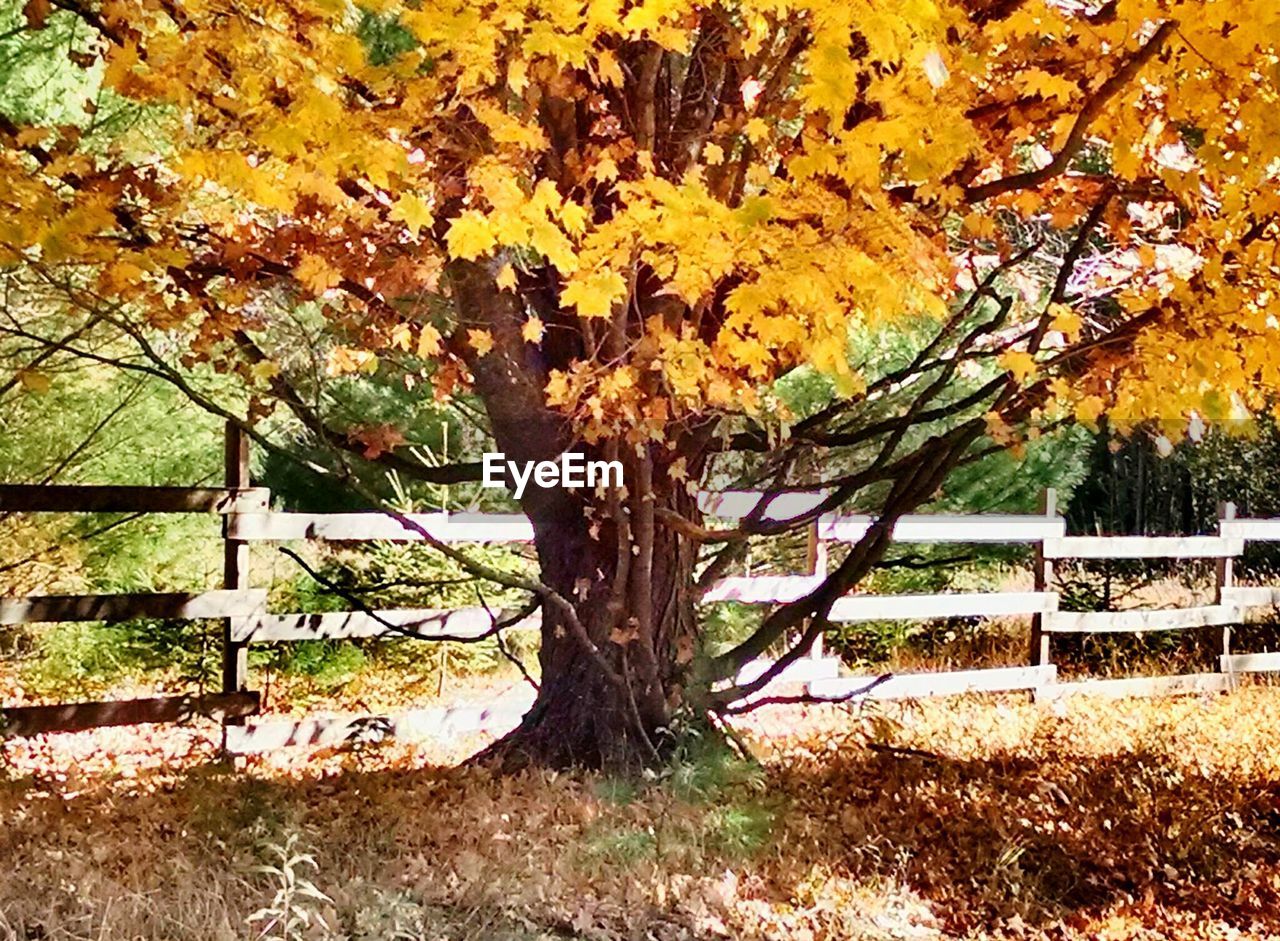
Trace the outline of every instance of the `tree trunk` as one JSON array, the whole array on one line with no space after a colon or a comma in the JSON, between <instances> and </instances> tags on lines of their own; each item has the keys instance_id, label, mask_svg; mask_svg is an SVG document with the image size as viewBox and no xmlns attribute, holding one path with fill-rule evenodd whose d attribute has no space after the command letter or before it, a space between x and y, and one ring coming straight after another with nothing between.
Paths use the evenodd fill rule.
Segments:
<instances>
[{"instance_id":1,"label":"tree trunk","mask_svg":"<svg viewBox=\"0 0 1280 941\"><path fill-rule=\"evenodd\" d=\"M553 348L563 331L552 331L540 349L524 340L525 309L513 293L496 289L494 266L458 262L449 267L456 305L464 324L482 326L494 341L490 353L468 359L499 450L515 462L556 460L566 449L584 453L589 460L622 460L625 488L606 492L529 486L519 501L534 529L540 581L557 596L543 603L540 694L521 726L479 758L499 758L508 768L530 763L547 766L630 767L657 762L668 741L664 731L674 709L684 701L685 668L692 662L697 638L694 608L695 544L656 524L655 511L661 506L700 521L695 499L685 489L684 475L668 473L679 458L689 479L697 479L703 466L702 449L713 425L700 432L683 431L660 444L637 445L614 439L591 447L576 442L568 419L546 406L543 392L550 366L581 351Z\"/></svg>"},{"instance_id":2,"label":"tree trunk","mask_svg":"<svg viewBox=\"0 0 1280 941\"><path fill-rule=\"evenodd\" d=\"M666 729L674 711L685 702L686 670L691 664L697 640L694 600L695 545L668 530L652 526L653 503L661 503L687 516L696 516L695 502L681 491L659 495L644 509L633 489L627 501L557 499L545 492L525 507L532 517L541 581L569 603L569 608L544 602L540 657L541 677L538 698L520 727L488 752L509 768L531 763L551 767L583 766L628 769L658 763L671 742Z\"/></svg>"}]
</instances>

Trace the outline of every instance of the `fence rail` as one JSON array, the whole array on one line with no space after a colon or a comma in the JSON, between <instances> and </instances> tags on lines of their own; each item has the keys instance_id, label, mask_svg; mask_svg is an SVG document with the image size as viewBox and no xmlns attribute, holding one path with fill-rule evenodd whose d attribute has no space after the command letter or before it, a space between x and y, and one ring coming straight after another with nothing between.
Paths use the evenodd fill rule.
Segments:
<instances>
[{"instance_id":1,"label":"fence rail","mask_svg":"<svg viewBox=\"0 0 1280 941\"><path fill-rule=\"evenodd\" d=\"M207 488L73 485L2 485L0 489L0 512L71 512L208 513L223 514L265 512L268 508L270 491L266 488Z\"/></svg>"},{"instance_id":2,"label":"fence rail","mask_svg":"<svg viewBox=\"0 0 1280 941\"><path fill-rule=\"evenodd\" d=\"M425 541L424 533L441 542L449 543L484 542L531 542L534 536L532 524L522 515L494 514L409 514L399 517L373 512L313 514L276 512L272 513L238 514L229 519L227 538L245 541L281 541L304 540L349 541Z\"/></svg>"},{"instance_id":3,"label":"fence rail","mask_svg":"<svg viewBox=\"0 0 1280 941\"><path fill-rule=\"evenodd\" d=\"M1243 552L1243 540L1207 536L1077 536L1044 540L1043 552L1045 559L1186 559L1235 557Z\"/></svg>"},{"instance_id":4,"label":"fence rail","mask_svg":"<svg viewBox=\"0 0 1280 941\"><path fill-rule=\"evenodd\" d=\"M0 625L67 622L117 622L145 618L187 620L250 616L264 612L267 600L267 590L229 590L222 589L196 593L139 593L112 595L35 596L18 599L0 598Z\"/></svg>"},{"instance_id":5,"label":"fence rail","mask_svg":"<svg viewBox=\"0 0 1280 941\"><path fill-rule=\"evenodd\" d=\"M281 642L305 640L415 636L427 639L478 639L493 629L495 619L505 622L513 612L491 612L483 608L473 607L460 609L416 609L312 614L256 615L239 621L233 628L233 639L242 642ZM511 630L540 628L541 616L534 614L510 625Z\"/></svg>"},{"instance_id":6,"label":"fence rail","mask_svg":"<svg viewBox=\"0 0 1280 941\"><path fill-rule=\"evenodd\" d=\"M1059 596L1050 592L986 592L982 593L948 593L894 596L865 594L844 597L835 602L830 613L830 620L841 623L880 620L928 620L951 617L1032 615L1056 610Z\"/></svg>"},{"instance_id":7,"label":"fence rail","mask_svg":"<svg viewBox=\"0 0 1280 941\"><path fill-rule=\"evenodd\" d=\"M1215 605L1198 607L1173 609L1132 610L1112 612L1063 612L1055 611L1046 613L1042 629L1049 633L1142 633L1167 630L1180 630L1240 623L1243 612L1242 607L1233 605Z\"/></svg>"},{"instance_id":8,"label":"fence rail","mask_svg":"<svg viewBox=\"0 0 1280 941\"><path fill-rule=\"evenodd\" d=\"M217 693L200 696L180 696L39 706L7 707L0 711L0 737L30 736L43 733L81 731L100 727L180 722L199 716L220 720L249 716L259 711L259 695L255 692Z\"/></svg>"},{"instance_id":9,"label":"fence rail","mask_svg":"<svg viewBox=\"0 0 1280 941\"><path fill-rule=\"evenodd\" d=\"M1236 586L1233 565L1247 541L1280 541L1280 519L1236 519L1232 505L1223 504L1217 534L1194 536L1069 536L1049 494L1043 513L1035 515L908 515L897 519L891 534L897 543L1020 543L1034 548L1035 591L898 595L852 594L836 600L828 618L835 623L963 617L1031 617L1031 662L1024 666L877 677L840 675L839 662L821 657L821 647L786 671L780 681L803 686L814 697L886 700L1021 689L1050 698L1083 694L1105 696L1157 695L1229 689L1238 674L1280 671L1280 652L1233 653L1230 630L1256 608L1280 605L1280 586ZM251 587L248 548L253 541L421 541L425 534L446 543L528 543L534 528L525 516L508 514L287 513L270 511L268 489L249 486L247 441L240 432L228 429L224 488L0 485L0 512L210 513L224 517L224 586L202 592L0 598L0 626L67 621L118 621L147 618L222 620L224 655L222 692L205 696L0 708L0 735L9 736L211 716L222 720L229 751L255 751L287 745L334 742L355 736L415 735L428 728L500 727L511 721L511 704L488 711L415 710L402 716L351 716L245 723L258 709L257 694L248 690L247 651L250 644L401 636L470 639L484 635L512 614L479 608L292 613L267 611L267 591ZM1174 609L1091 612L1061 612L1059 596L1049 589L1056 560L1099 559L1213 559L1216 563L1214 604ZM771 520L808 519L808 571L799 574L725 577L711 586L703 601L773 604L798 600L823 584L828 546L857 542L875 522L870 516L825 514L810 519L826 495L788 492L768 499L757 492L702 493L698 503L709 516L732 520L754 515ZM1060 682L1051 658L1054 635L1179 630L1207 627L1223 628L1216 673ZM537 613L512 625L512 629L539 629ZM766 663L746 667L740 679L758 676Z\"/></svg>"}]
</instances>

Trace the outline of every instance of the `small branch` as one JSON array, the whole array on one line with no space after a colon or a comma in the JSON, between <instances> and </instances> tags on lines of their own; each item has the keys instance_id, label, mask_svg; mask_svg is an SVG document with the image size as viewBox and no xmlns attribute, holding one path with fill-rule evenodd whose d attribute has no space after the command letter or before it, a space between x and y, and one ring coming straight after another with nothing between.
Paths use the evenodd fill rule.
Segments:
<instances>
[{"instance_id":1,"label":"small branch","mask_svg":"<svg viewBox=\"0 0 1280 941\"><path fill-rule=\"evenodd\" d=\"M976 561L977 556L970 554L931 559L914 553L895 559L878 561L873 564L872 568L889 570L894 569L925 570L931 568L965 564Z\"/></svg>"},{"instance_id":2,"label":"small branch","mask_svg":"<svg viewBox=\"0 0 1280 941\"><path fill-rule=\"evenodd\" d=\"M332 593L354 605L359 612L364 614L389 631L411 639L440 642L474 643L496 636L502 631L527 618L539 608L538 602L532 602L501 620L489 611L493 626L479 635L426 635L390 621L383 617L360 598L314 569L294 551L286 547L279 547L278 551L295 562L312 578Z\"/></svg>"},{"instance_id":3,"label":"small branch","mask_svg":"<svg viewBox=\"0 0 1280 941\"><path fill-rule=\"evenodd\" d=\"M540 685L533 677L520 659L507 647L506 642L500 633L494 633L494 638L500 653L519 671L526 682L536 693L540 692Z\"/></svg>"},{"instance_id":4,"label":"small branch","mask_svg":"<svg viewBox=\"0 0 1280 941\"><path fill-rule=\"evenodd\" d=\"M943 756L936 753L911 747L897 746L873 742L866 745L869 750L901 757L912 757L932 761L943 761Z\"/></svg>"},{"instance_id":5,"label":"small branch","mask_svg":"<svg viewBox=\"0 0 1280 941\"><path fill-rule=\"evenodd\" d=\"M385 451L374 457L368 457L365 446L326 424L319 414L305 403L295 387L282 374L278 373L270 381L272 392L285 404L298 420L322 442L332 448L356 454L366 460L386 466L426 483L447 485L481 480L483 467L479 462L437 465L433 466L408 459L391 451ZM245 331L237 331L235 338L238 346L251 365L269 361L269 357ZM144 339L135 336L135 340L141 345Z\"/></svg>"},{"instance_id":6,"label":"small branch","mask_svg":"<svg viewBox=\"0 0 1280 941\"><path fill-rule=\"evenodd\" d=\"M494 633L494 638L499 651L507 661L515 666L525 680L533 689L536 693L540 693L540 686L533 678L521 660L512 652L508 649L500 633ZM490 616L491 620L497 620L491 611L482 593L476 592L481 605Z\"/></svg>"},{"instance_id":7,"label":"small branch","mask_svg":"<svg viewBox=\"0 0 1280 941\"><path fill-rule=\"evenodd\" d=\"M836 704L845 703L864 696L892 678L894 674L886 673L876 678L864 687L837 697L825 697L808 694L798 695L762 697L740 703L719 707L717 711L721 715L741 715L767 705L793 705Z\"/></svg>"}]
</instances>

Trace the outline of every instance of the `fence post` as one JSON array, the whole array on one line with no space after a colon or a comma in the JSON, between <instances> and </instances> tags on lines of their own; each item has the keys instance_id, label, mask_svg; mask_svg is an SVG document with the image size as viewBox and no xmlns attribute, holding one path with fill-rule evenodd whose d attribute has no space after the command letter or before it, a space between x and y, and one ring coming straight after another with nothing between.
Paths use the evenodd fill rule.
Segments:
<instances>
[{"instance_id":1,"label":"fence post","mask_svg":"<svg viewBox=\"0 0 1280 941\"><path fill-rule=\"evenodd\" d=\"M810 524L807 530L806 557L806 566L809 574L813 576L825 575L827 571L827 563L826 546L821 540L819 535L820 521L816 517ZM815 639L809 651L809 655L813 660L821 659L824 654L823 634L819 634Z\"/></svg>"},{"instance_id":2,"label":"fence post","mask_svg":"<svg viewBox=\"0 0 1280 941\"><path fill-rule=\"evenodd\" d=\"M1043 631L1043 614L1037 613L1032 615L1030 650L1030 662L1032 666L1048 665L1051 661L1051 635ZM1053 562L1045 558L1044 538L1036 543L1033 564L1034 588L1035 592L1045 592L1053 576ZM1046 488L1042 496L1041 509L1044 515L1051 518L1057 516L1057 497L1055 488Z\"/></svg>"},{"instance_id":3,"label":"fence post","mask_svg":"<svg viewBox=\"0 0 1280 941\"><path fill-rule=\"evenodd\" d=\"M1215 592L1214 601L1215 605L1222 605L1226 589L1234 585L1234 557L1223 556L1216 560L1215 571ZM1225 538L1226 522L1236 517L1236 506L1234 502L1218 501L1218 536ZM1220 647L1220 658L1226 658L1231 655L1232 626L1229 624L1222 627ZM1219 658L1218 667L1222 671L1224 661Z\"/></svg>"},{"instance_id":4,"label":"fence post","mask_svg":"<svg viewBox=\"0 0 1280 941\"><path fill-rule=\"evenodd\" d=\"M241 489L250 487L249 440L243 429L233 422L228 421L225 430L224 465L225 487ZM234 639L234 629L238 618L225 618L223 624L223 656L222 687L224 692L240 692L247 688L247 645ZM250 588L249 567L249 543L227 537L236 514L227 513L223 522L224 556L224 587L232 591Z\"/></svg>"}]
</instances>

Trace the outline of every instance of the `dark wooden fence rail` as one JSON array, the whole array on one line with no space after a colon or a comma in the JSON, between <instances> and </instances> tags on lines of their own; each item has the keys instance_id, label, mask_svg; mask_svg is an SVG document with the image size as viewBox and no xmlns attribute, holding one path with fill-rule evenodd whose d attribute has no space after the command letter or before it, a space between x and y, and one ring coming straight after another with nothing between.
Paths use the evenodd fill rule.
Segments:
<instances>
[{"instance_id":1,"label":"dark wooden fence rail","mask_svg":"<svg viewBox=\"0 0 1280 941\"><path fill-rule=\"evenodd\" d=\"M889 699L1024 689L1046 698L1078 694L1127 696L1227 690L1238 673L1280 671L1280 653L1232 653L1231 626L1242 622L1250 610L1280 603L1280 588L1234 585L1233 561L1247 540L1280 541L1280 520L1237 520L1231 504L1222 504L1217 535L1177 537L1067 536L1050 491L1041 515L909 515L895 524L894 541L913 543L1022 543L1035 547L1034 591L884 595L854 594L836 601L829 618L836 623L882 620L923 620L959 616L1029 616L1032 622L1028 665L896 676L869 689L873 676L843 676L839 662L823 657L820 648L785 672L781 682L803 685L813 697ZM227 428L225 487L211 488L0 485L0 512L212 513L223 516L224 586L202 592L0 598L0 626L66 621L120 622L142 617L221 620L223 651L222 691L206 695L0 708L0 737L153 722L176 722L202 715L222 721L227 750L246 753L290 745L445 730L500 729L517 721L529 702L520 696L493 707L434 708L393 716L335 716L245 724L259 708L258 694L249 690L246 654L249 644L321 639L397 636L474 637L488 631L502 614L479 608L269 614L266 590L251 588L248 547L255 541L417 541L420 527L447 543L528 542L533 538L530 523L521 515L424 513L411 515L412 526L381 512L309 514L271 512L268 490L250 486L248 441L238 429ZM1190 608L1109 612L1062 612L1050 587L1055 561L1069 559L1213 559L1217 566L1213 604ZM1221 651L1214 673L1060 682L1051 660L1053 637L1058 634L1178 630L1210 626L1222 627ZM809 529L808 571L803 574L726 577L712 587L705 600L771 604L803 597L825 577L827 545L856 542L873 522L871 516L824 516ZM763 497L756 492L702 494L701 507L712 517L729 520L747 515ZM812 507L822 495L788 494L772 498L764 517L787 518ZM533 614L514 627L535 630L541 621ZM744 673L755 676L766 664L753 664Z\"/></svg>"}]
</instances>

